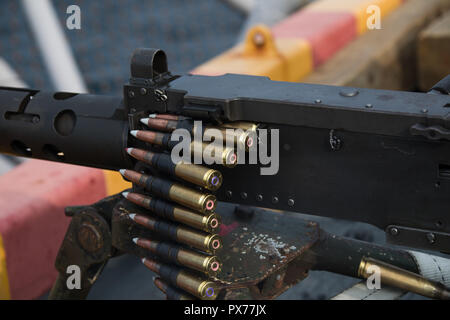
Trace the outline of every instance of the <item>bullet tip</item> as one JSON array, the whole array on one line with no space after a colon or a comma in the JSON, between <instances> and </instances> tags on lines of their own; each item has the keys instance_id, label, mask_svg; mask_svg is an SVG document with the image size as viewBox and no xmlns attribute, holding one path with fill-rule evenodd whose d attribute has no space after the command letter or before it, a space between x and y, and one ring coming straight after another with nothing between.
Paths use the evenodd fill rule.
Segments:
<instances>
[{"instance_id":1,"label":"bullet tip","mask_svg":"<svg viewBox=\"0 0 450 320\"><path fill-rule=\"evenodd\" d=\"M127 198L127 197L129 193L130 192L122 192L123 197Z\"/></svg>"},{"instance_id":2,"label":"bullet tip","mask_svg":"<svg viewBox=\"0 0 450 320\"><path fill-rule=\"evenodd\" d=\"M127 169L120 169L119 171L121 175L124 175L126 170Z\"/></svg>"},{"instance_id":3,"label":"bullet tip","mask_svg":"<svg viewBox=\"0 0 450 320\"><path fill-rule=\"evenodd\" d=\"M148 125L149 118L142 118L144 119L140 119L140 122L146 125Z\"/></svg>"},{"instance_id":4,"label":"bullet tip","mask_svg":"<svg viewBox=\"0 0 450 320\"><path fill-rule=\"evenodd\" d=\"M134 219L136 215L137 214L131 213L133 214L129 214L129 218L133 220L134 220ZM134 239L133 240L134 242Z\"/></svg>"},{"instance_id":5,"label":"bullet tip","mask_svg":"<svg viewBox=\"0 0 450 320\"><path fill-rule=\"evenodd\" d=\"M126 152L129 154L131 154L134 148L126 148Z\"/></svg>"},{"instance_id":6,"label":"bullet tip","mask_svg":"<svg viewBox=\"0 0 450 320\"><path fill-rule=\"evenodd\" d=\"M138 130L133 130L129 132L131 133L130 134L135 137L137 137L137 134Z\"/></svg>"},{"instance_id":7,"label":"bullet tip","mask_svg":"<svg viewBox=\"0 0 450 320\"><path fill-rule=\"evenodd\" d=\"M157 116L157 114L151 114L150 113L149 118L156 118Z\"/></svg>"},{"instance_id":8,"label":"bullet tip","mask_svg":"<svg viewBox=\"0 0 450 320\"><path fill-rule=\"evenodd\" d=\"M145 263L146 259L147 258L142 258L141 261L143 263Z\"/></svg>"},{"instance_id":9,"label":"bullet tip","mask_svg":"<svg viewBox=\"0 0 450 320\"><path fill-rule=\"evenodd\" d=\"M137 244L138 238L136 237L131 240L136 244Z\"/></svg>"}]
</instances>

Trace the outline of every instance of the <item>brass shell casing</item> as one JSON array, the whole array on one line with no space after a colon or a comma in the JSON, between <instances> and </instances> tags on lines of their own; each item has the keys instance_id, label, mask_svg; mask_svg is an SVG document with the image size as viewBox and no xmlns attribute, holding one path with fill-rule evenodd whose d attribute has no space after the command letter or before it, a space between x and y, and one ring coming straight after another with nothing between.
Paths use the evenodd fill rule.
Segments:
<instances>
[{"instance_id":1,"label":"brass shell casing","mask_svg":"<svg viewBox=\"0 0 450 320\"><path fill-rule=\"evenodd\" d=\"M370 258L364 258L361 261L358 270L358 276L362 278L369 278L373 273L372 268L377 267L380 269L381 283L408 291L410 291L424 296L436 299L450 299L449 293L443 285L439 283L431 281L417 274L397 267L381 261Z\"/></svg>"},{"instance_id":2,"label":"brass shell casing","mask_svg":"<svg viewBox=\"0 0 450 320\"><path fill-rule=\"evenodd\" d=\"M240 147L244 147L248 151L251 146L257 141L257 130L259 126L256 124L248 122L232 122L230 123L225 123L221 125L224 128L235 129L239 129L244 131L244 134L240 135L237 139Z\"/></svg>"},{"instance_id":3,"label":"brass shell casing","mask_svg":"<svg viewBox=\"0 0 450 320\"><path fill-rule=\"evenodd\" d=\"M170 188L169 193L169 198L173 201L180 204L205 214L214 213L216 206L216 196L209 194L205 194L177 184L173 184Z\"/></svg>"},{"instance_id":4,"label":"brass shell casing","mask_svg":"<svg viewBox=\"0 0 450 320\"><path fill-rule=\"evenodd\" d=\"M186 209L178 207L174 207L173 214L174 220L194 228L205 231L209 233L216 233L219 229L221 222L221 218L219 214L214 213L207 215L201 215Z\"/></svg>"},{"instance_id":5,"label":"brass shell casing","mask_svg":"<svg viewBox=\"0 0 450 320\"><path fill-rule=\"evenodd\" d=\"M254 123L239 121L235 121L237 122L230 122L222 124L221 126L227 128L240 129L246 131L254 131L256 132L258 125Z\"/></svg>"},{"instance_id":6,"label":"brass shell casing","mask_svg":"<svg viewBox=\"0 0 450 320\"><path fill-rule=\"evenodd\" d=\"M205 156L204 151L210 145L207 143L201 143L201 146L197 146L195 142L193 141L190 146L191 155L195 157L201 158L210 163L216 163L216 157L216 152L221 152L220 159L220 163L217 163L218 164L231 168L237 166L237 156L235 150L232 148L228 148L221 146L214 149L211 153L211 155L207 154Z\"/></svg>"},{"instance_id":7,"label":"brass shell casing","mask_svg":"<svg viewBox=\"0 0 450 320\"><path fill-rule=\"evenodd\" d=\"M198 249L206 252L213 253L217 252L222 246L222 242L220 237L216 234L212 235L213 234L206 234L192 230L187 229L180 226L177 231L177 241L188 245Z\"/></svg>"},{"instance_id":8,"label":"brass shell casing","mask_svg":"<svg viewBox=\"0 0 450 320\"><path fill-rule=\"evenodd\" d=\"M176 279L176 283L178 287L195 296L203 300L215 300L217 296L217 287L213 282L204 280L204 279L191 275L184 271L180 271Z\"/></svg>"},{"instance_id":9,"label":"brass shell casing","mask_svg":"<svg viewBox=\"0 0 450 320\"><path fill-rule=\"evenodd\" d=\"M221 266L216 256L208 256L198 253L190 251L184 250L180 250L177 256L177 261L182 265L188 268L202 272L206 274L211 277L215 277L220 270Z\"/></svg>"},{"instance_id":10,"label":"brass shell casing","mask_svg":"<svg viewBox=\"0 0 450 320\"><path fill-rule=\"evenodd\" d=\"M248 151L251 146L255 143L257 135L256 130L247 130L239 128L231 127L219 127L217 128L213 127L209 127L205 130L212 129L217 129L222 133L223 137L223 144L228 146L233 145L239 149L243 149ZM237 130L239 131L232 131Z\"/></svg>"},{"instance_id":11,"label":"brass shell casing","mask_svg":"<svg viewBox=\"0 0 450 320\"><path fill-rule=\"evenodd\" d=\"M212 191L215 191L219 189L222 183L223 179L222 175L219 171L212 169L199 165L192 164L178 163L175 167L175 175L187 181L205 188Z\"/></svg>"}]
</instances>

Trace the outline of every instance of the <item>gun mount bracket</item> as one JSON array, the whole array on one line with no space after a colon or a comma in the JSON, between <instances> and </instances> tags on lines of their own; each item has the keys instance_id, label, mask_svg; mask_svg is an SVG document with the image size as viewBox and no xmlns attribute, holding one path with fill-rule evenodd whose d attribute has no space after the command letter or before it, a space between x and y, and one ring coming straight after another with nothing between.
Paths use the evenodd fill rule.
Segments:
<instances>
[{"instance_id":1,"label":"gun mount bracket","mask_svg":"<svg viewBox=\"0 0 450 320\"><path fill-rule=\"evenodd\" d=\"M395 225L391 225L386 228L386 238L387 242L397 245L410 246L408 247L420 248L430 250L438 250L444 253L450 253L450 234L443 232L438 232L434 230L428 230L405 227Z\"/></svg>"}]
</instances>

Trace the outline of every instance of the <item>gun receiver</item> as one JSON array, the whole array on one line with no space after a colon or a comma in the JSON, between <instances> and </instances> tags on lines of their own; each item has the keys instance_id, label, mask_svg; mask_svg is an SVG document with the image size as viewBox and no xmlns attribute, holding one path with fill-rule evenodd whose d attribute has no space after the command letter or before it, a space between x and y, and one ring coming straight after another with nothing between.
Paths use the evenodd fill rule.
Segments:
<instances>
[{"instance_id":1,"label":"gun receiver","mask_svg":"<svg viewBox=\"0 0 450 320\"><path fill-rule=\"evenodd\" d=\"M262 129L279 130L280 160L279 171L274 175L260 175L260 165L242 164L233 169L219 168L224 177L222 188L215 194L219 200L253 206L264 207L365 222L375 225L385 230L389 241L399 244L450 252L450 96L443 94L429 94L280 82L261 77L228 74L215 77L190 75L174 76L168 71L165 54L162 50L137 49L132 57L130 82L124 86L124 98L66 93L46 93L33 90L0 88L0 152L9 154L115 170L125 168L133 170L135 163L126 153L125 147L144 147L144 143L128 135L129 130L138 130L144 127L139 121L153 113L166 113L204 120L206 126L236 121L246 121L259 124Z\"/></svg>"}]
</instances>

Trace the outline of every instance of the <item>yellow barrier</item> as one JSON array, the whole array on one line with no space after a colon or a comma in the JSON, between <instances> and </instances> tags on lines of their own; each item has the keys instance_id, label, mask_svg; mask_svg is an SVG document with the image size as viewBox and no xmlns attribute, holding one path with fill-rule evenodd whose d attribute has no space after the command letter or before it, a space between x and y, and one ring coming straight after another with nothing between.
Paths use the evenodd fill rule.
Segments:
<instances>
[{"instance_id":1,"label":"yellow barrier","mask_svg":"<svg viewBox=\"0 0 450 320\"><path fill-rule=\"evenodd\" d=\"M0 236L0 300L9 300L10 298L10 292L9 285L7 268L6 261L6 256L5 251L3 245L3 241L1 235Z\"/></svg>"},{"instance_id":2,"label":"yellow barrier","mask_svg":"<svg viewBox=\"0 0 450 320\"><path fill-rule=\"evenodd\" d=\"M104 170L105 180L106 192L107 196L116 194L132 187L132 184L124 180L122 176L119 172L113 171Z\"/></svg>"},{"instance_id":3,"label":"yellow barrier","mask_svg":"<svg viewBox=\"0 0 450 320\"><path fill-rule=\"evenodd\" d=\"M228 73L246 74L253 75L266 76L273 80L284 81L297 81L312 71L313 67L313 61L311 47L307 41L299 39L274 39L269 28L262 25L254 26L248 33L244 43L238 45L195 69L192 73L206 75L218 75Z\"/></svg>"}]
</instances>

